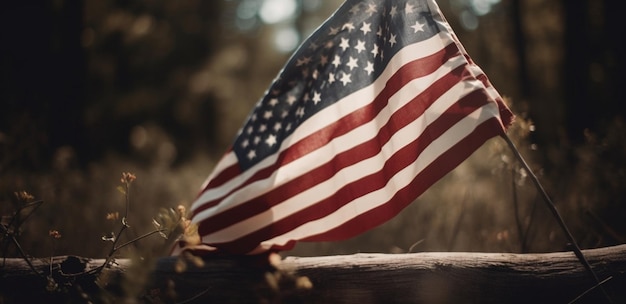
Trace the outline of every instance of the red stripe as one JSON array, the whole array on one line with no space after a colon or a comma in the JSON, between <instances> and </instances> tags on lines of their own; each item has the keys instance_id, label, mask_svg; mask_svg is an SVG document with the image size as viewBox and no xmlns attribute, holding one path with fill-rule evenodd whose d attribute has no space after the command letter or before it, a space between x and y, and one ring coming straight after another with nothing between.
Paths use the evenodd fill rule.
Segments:
<instances>
[{"instance_id":1,"label":"red stripe","mask_svg":"<svg viewBox=\"0 0 626 304\"><path fill-rule=\"evenodd\" d=\"M373 174L363 177L343 187L330 197L322 200L314 205L301 210L281 220L268 219L269 225L232 242L217 245L221 248L235 252L246 252L255 248L261 240L266 240L285 233L298 227L304 223L325 217L351 201L368 193L384 187L392 176L407 166L412 164L428 145L443 134L448 129L475 110L488 102L488 98L482 89L471 93L452 106L446 111L446 115L439 118L426 128L420 137L401 149L387 160L382 170ZM394 196L393 201L394 209L396 204L404 207L423 192L412 192L412 198L407 201L407 197L400 197ZM370 229L380 222L374 222L370 223L361 221L357 233ZM383 215L386 220L394 215L389 214ZM215 219L210 219L205 222L210 222ZM348 231L344 233L354 233Z\"/></svg>"},{"instance_id":2,"label":"red stripe","mask_svg":"<svg viewBox=\"0 0 626 304\"><path fill-rule=\"evenodd\" d=\"M199 231L201 235L209 234L265 211L278 204L330 178L341 169L352 165L379 153L382 147L392 136L396 132L422 115L431 104L453 86L462 80L466 66L460 66L435 82L426 90L421 93L393 114L385 126L381 127L379 133L373 138L337 155L329 161L291 181L284 184L259 197L225 211L210 220L205 220L200 224Z\"/></svg>"},{"instance_id":3,"label":"red stripe","mask_svg":"<svg viewBox=\"0 0 626 304\"><path fill-rule=\"evenodd\" d=\"M355 128L370 121L386 106L389 97L411 80L431 74L449 60L459 54L459 48L452 42L441 50L429 56L418 59L408 63L398 70L387 82L386 86L373 102L339 120L317 132L310 135L296 143L286 150L281 152L277 160L273 165L258 171L239 186L222 196L206 202L197 207L193 211L194 216L199 213L218 204L223 199L238 190L253 182L267 178L281 166L289 163L325 145L333 138L343 135ZM235 177L235 173L240 172L239 165L235 164L221 172L211 181L204 191L221 185Z\"/></svg>"},{"instance_id":4,"label":"red stripe","mask_svg":"<svg viewBox=\"0 0 626 304\"><path fill-rule=\"evenodd\" d=\"M226 182L238 176L241 172L240 167L236 164L224 169L215 176L207 185L202 191L201 193L211 188L216 188L222 185ZM232 146L231 149L225 153L227 154L232 152Z\"/></svg>"},{"instance_id":5,"label":"red stripe","mask_svg":"<svg viewBox=\"0 0 626 304\"><path fill-rule=\"evenodd\" d=\"M436 182L459 165L487 140L493 137L501 134L498 119L494 117L484 122L475 129L471 134L460 141L452 148L442 154L432 163L426 168L408 185L396 193L394 197L385 204L350 219L340 226L321 234L304 239L301 241L326 241L339 240L349 238L361 233L364 231L363 224L366 223L371 228L375 227L387 221L392 218Z\"/></svg>"},{"instance_id":6,"label":"red stripe","mask_svg":"<svg viewBox=\"0 0 626 304\"><path fill-rule=\"evenodd\" d=\"M511 112L505 104L502 98L499 97L495 99L499 109L499 113L501 122L501 126L505 129L509 127L513 123L514 117L513 113ZM492 88L492 85L485 73L476 76L476 78L480 80L487 88Z\"/></svg>"}]
</instances>

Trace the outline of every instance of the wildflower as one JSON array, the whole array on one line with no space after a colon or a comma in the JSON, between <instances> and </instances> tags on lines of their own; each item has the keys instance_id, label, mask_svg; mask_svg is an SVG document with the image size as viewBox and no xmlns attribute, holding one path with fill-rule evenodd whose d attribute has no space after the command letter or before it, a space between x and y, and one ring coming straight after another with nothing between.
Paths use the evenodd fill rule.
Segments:
<instances>
[{"instance_id":1,"label":"wildflower","mask_svg":"<svg viewBox=\"0 0 626 304\"><path fill-rule=\"evenodd\" d=\"M180 218L185 218L186 212L186 207L183 205L178 205L177 208L178 214Z\"/></svg>"},{"instance_id":2,"label":"wildflower","mask_svg":"<svg viewBox=\"0 0 626 304\"><path fill-rule=\"evenodd\" d=\"M25 191L20 191L14 193L18 200L26 202L28 202L34 199L34 196Z\"/></svg>"},{"instance_id":3,"label":"wildflower","mask_svg":"<svg viewBox=\"0 0 626 304\"><path fill-rule=\"evenodd\" d=\"M137 177L133 174L128 172L123 172L122 175L121 182L125 184L129 184L133 182L136 178Z\"/></svg>"},{"instance_id":4,"label":"wildflower","mask_svg":"<svg viewBox=\"0 0 626 304\"><path fill-rule=\"evenodd\" d=\"M119 212L110 212L112 213L107 213L106 218L108 220L115 220L119 219Z\"/></svg>"},{"instance_id":5,"label":"wildflower","mask_svg":"<svg viewBox=\"0 0 626 304\"><path fill-rule=\"evenodd\" d=\"M62 236L60 232L56 230L49 230L49 236L53 238L54 239L60 239Z\"/></svg>"}]
</instances>

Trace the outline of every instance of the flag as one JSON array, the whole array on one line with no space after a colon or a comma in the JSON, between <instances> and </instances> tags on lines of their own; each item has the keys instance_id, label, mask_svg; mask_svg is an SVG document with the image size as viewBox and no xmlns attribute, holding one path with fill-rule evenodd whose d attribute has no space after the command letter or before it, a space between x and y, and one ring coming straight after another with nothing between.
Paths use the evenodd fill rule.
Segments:
<instances>
[{"instance_id":1,"label":"flag","mask_svg":"<svg viewBox=\"0 0 626 304\"><path fill-rule=\"evenodd\" d=\"M503 134L514 117L480 68L471 60L443 16L434 0L399 0L377 1L348 0L297 49L252 111L227 152L217 164L192 206L192 223L196 224L204 246L210 246L218 251L235 254L256 254L293 248L296 241L334 241L353 237L391 219L438 180L467 158L488 139ZM180 243L172 252L176 255L186 248Z\"/></svg>"}]
</instances>

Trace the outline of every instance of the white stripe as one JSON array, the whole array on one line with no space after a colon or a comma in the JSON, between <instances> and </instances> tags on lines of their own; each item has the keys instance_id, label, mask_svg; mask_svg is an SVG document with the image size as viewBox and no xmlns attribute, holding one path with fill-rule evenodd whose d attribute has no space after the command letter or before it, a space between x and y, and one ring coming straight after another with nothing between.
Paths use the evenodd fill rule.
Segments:
<instances>
[{"instance_id":1,"label":"white stripe","mask_svg":"<svg viewBox=\"0 0 626 304\"><path fill-rule=\"evenodd\" d=\"M384 144L377 155L340 170L330 179L296 195L269 210L242 221L236 223L211 235L211 239L216 242L225 242L235 239L266 226L273 221L277 221L289 216L296 212L313 205L337 192L340 188L365 176L376 173L382 169L388 159L402 147L418 138L427 126L438 119L447 109L462 97L478 88L482 88L481 83L477 80L469 82L459 82L439 98L423 115L395 133L388 142ZM377 134L379 125L383 125L387 122L388 116L386 120L371 125L369 133ZM402 93L396 99L404 99L404 104L416 95L412 94ZM364 141L350 136L348 140L360 142ZM393 107L387 111L381 113L393 112L397 108ZM411 90L416 87L408 86ZM333 155L337 153L329 153Z\"/></svg>"},{"instance_id":2,"label":"white stripe","mask_svg":"<svg viewBox=\"0 0 626 304\"><path fill-rule=\"evenodd\" d=\"M279 151L265 159L233 179L216 188L205 191L192 205L192 211L204 204L206 202L225 195L241 185L258 171L274 164L280 152L287 149L293 144L306 137L318 131L371 102L372 96L377 96L384 87L389 78L401 67L403 62L407 62L429 56L445 48L448 44L452 42L448 36L441 33L428 39L408 46L401 50L391 59L384 72L371 85L353 93L331 106L324 109L308 119L304 122L288 137L283 142ZM217 175L217 173L229 166L218 164L220 170L214 169L213 175ZM234 152L229 152L233 156L228 156L229 164L233 164Z\"/></svg>"},{"instance_id":3,"label":"white stripe","mask_svg":"<svg viewBox=\"0 0 626 304\"><path fill-rule=\"evenodd\" d=\"M409 82L391 97L387 106L378 115L375 119L341 136L334 138L326 145L292 162L281 167L266 179L254 182L236 191L224 199L220 204L202 211L194 217L194 223L203 220L210 216L234 207L265 193L270 190L298 177L329 161L336 155L371 139L377 135L379 126L383 125L388 121L395 110L400 108L416 96L416 92L424 92L430 85L456 68L466 63L463 56L457 56L431 74ZM458 94L463 92L463 87L456 83ZM455 101L454 97L448 99Z\"/></svg>"},{"instance_id":4,"label":"white stripe","mask_svg":"<svg viewBox=\"0 0 626 304\"><path fill-rule=\"evenodd\" d=\"M201 189L205 189L208 184L218 173L231 166L237 163L238 161L236 156L234 152L231 151L227 153L222 157L214 168L212 172L203 183L201 186ZM192 210L198 206L194 205L200 202L195 202L192 206Z\"/></svg>"},{"instance_id":5,"label":"white stripe","mask_svg":"<svg viewBox=\"0 0 626 304\"><path fill-rule=\"evenodd\" d=\"M369 193L345 205L335 212L323 218L303 224L299 227L284 234L263 242L259 247L267 249L273 245L284 245L290 240L297 240L329 231L339 226L348 220L384 204L389 201L396 192L396 190L407 186L413 179L417 175L442 154L454 146L461 140L473 132L476 126L485 121L496 116L498 112L496 103L489 103L478 109L448 130L441 136L425 149L414 163L406 167L391 178L385 188Z\"/></svg>"}]
</instances>

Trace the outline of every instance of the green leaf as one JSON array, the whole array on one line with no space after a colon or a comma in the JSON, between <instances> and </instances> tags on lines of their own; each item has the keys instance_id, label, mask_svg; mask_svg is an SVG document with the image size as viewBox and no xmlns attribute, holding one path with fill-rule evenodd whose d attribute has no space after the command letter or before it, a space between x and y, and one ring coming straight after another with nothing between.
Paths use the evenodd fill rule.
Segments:
<instances>
[{"instance_id":1,"label":"green leaf","mask_svg":"<svg viewBox=\"0 0 626 304\"><path fill-rule=\"evenodd\" d=\"M126 194L126 191L124 187L120 186L119 187L118 185L117 190L123 194Z\"/></svg>"}]
</instances>

